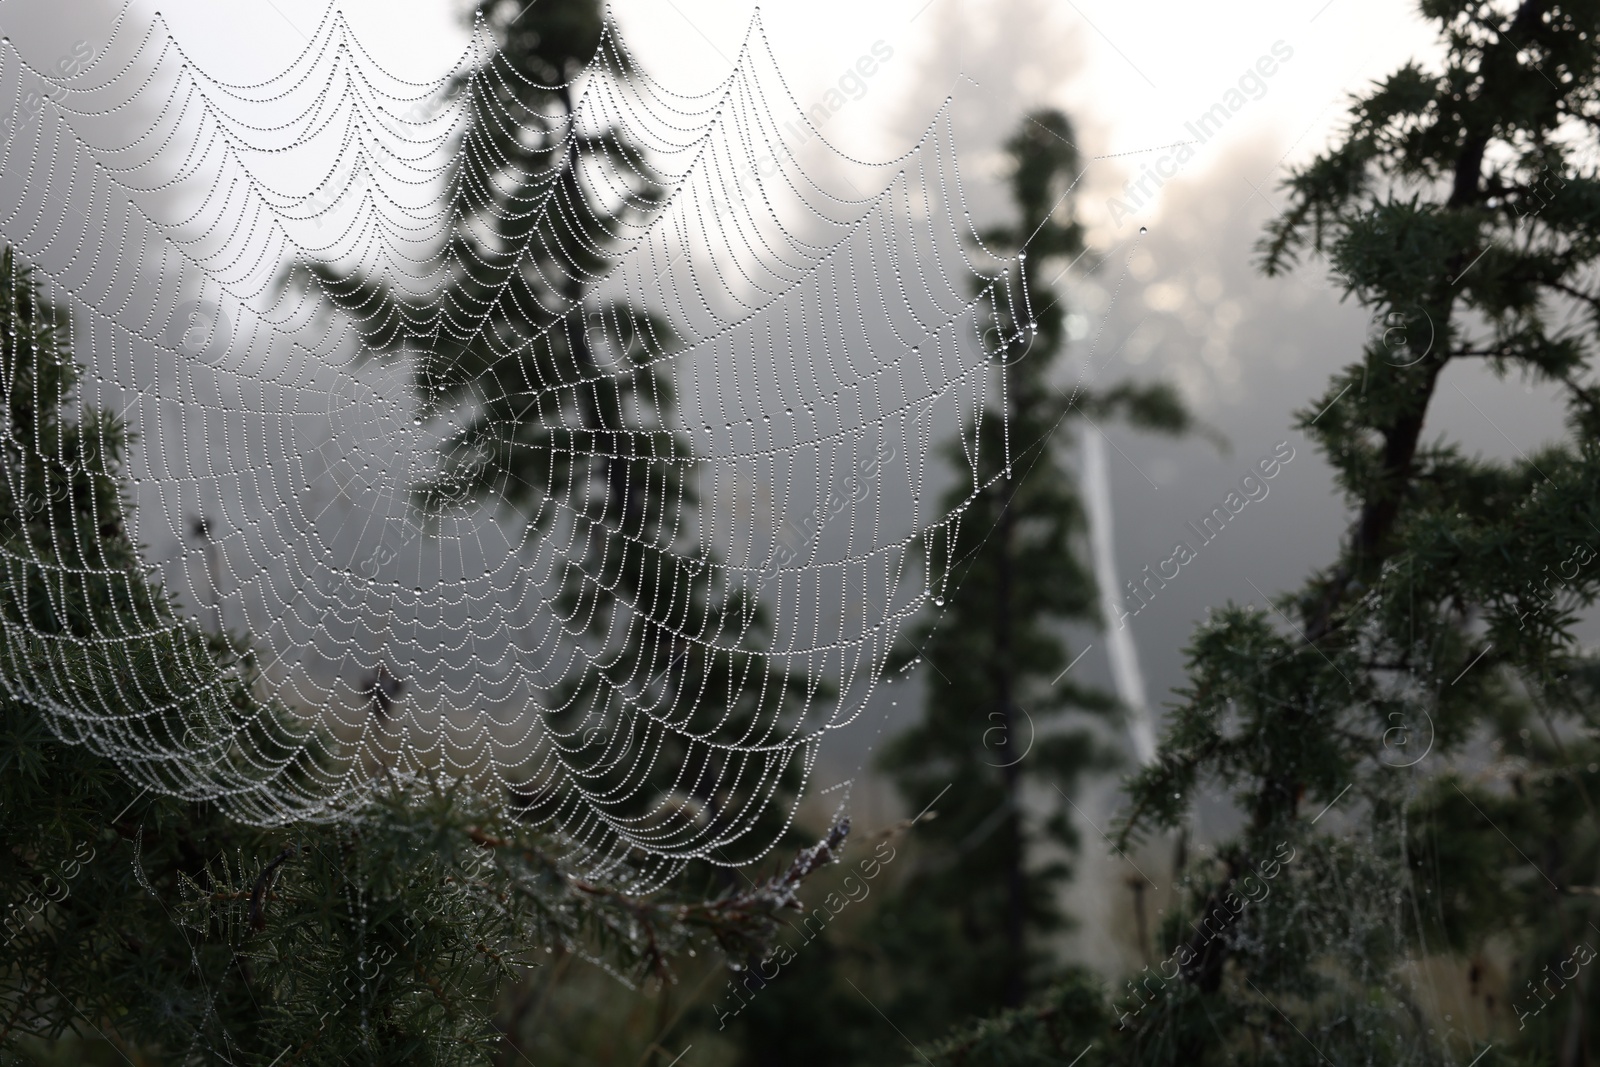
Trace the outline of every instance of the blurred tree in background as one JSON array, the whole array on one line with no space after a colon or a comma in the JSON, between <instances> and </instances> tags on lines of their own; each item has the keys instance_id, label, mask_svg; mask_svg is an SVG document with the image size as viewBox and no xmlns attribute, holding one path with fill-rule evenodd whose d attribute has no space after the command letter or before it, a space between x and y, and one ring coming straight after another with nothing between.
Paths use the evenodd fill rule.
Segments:
<instances>
[{"instance_id":1,"label":"blurred tree in background","mask_svg":"<svg viewBox=\"0 0 1600 1067\"><path fill-rule=\"evenodd\" d=\"M1033 321L994 321L984 339L995 355L998 403L958 439L978 442L975 456L954 442L943 453L956 477L940 506L962 512L959 533L933 563L934 614L912 631L899 656L901 666L920 660L925 695L921 723L891 741L880 760L912 813L935 808L938 817L919 822L908 860L869 919L846 934L830 931L740 1018L749 1065L802 1064L820 1041L828 1062L878 1062L897 1039L843 972L854 972L894 1024L914 1040L932 1039L959 1020L1018 1005L1065 971L1050 939L1071 925L1059 902L1079 843L1069 806L1084 776L1115 766L1119 754L1084 723L1062 722L1074 710L1105 719L1118 709L1112 696L1061 677L1074 656L1063 633L1067 624L1100 625L1095 578L1085 562L1086 519L1068 461L1072 419L1122 420L1167 434L1190 431L1191 421L1171 387L1127 384L1096 391L1059 374L1066 347L1066 308L1049 280L1085 250L1071 199L1082 170L1071 124L1057 111L1027 115L1007 144L1015 224L981 234L985 246L1001 255L1026 252L1026 267L1006 281L1025 287ZM817 1012L850 1022L796 1045L795 1036ZM853 1033L858 1024L872 1028L876 1036Z\"/></svg>"},{"instance_id":2,"label":"blurred tree in background","mask_svg":"<svg viewBox=\"0 0 1600 1067\"><path fill-rule=\"evenodd\" d=\"M660 208L671 189L622 125L579 112L573 80L597 54L626 75L635 68L614 37L607 42L601 0L482 0L466 13L497 45L445 90L460 112L446 185L456 219L435 257L439 278L419 297L367 270L316 264L292 270L286 280L307 281L356 328L367 351L380 358L412 357L418 413L426 424L460 415L464 425L439 445L437 478L414 489L418 508L431 515L467 498L512 507L529 526L526 544L557 537L576 545L557 607L564 619L583 620L578 638L591 669L554 687L540 714L544 728L560 738L591 792L634 796L636 807L617 818L658 814L664 794L680 794L718 826L726 814L758 809L763 815L744 837L754 856L784 828L798 782L799 749L752 755L738 749L760 722L793 727L806 712L824 716L834 696L828 680L789 672L768 654L772 624L763 606L728 574L714 548L694 541L693 446L675 429L672 325L651 309L601 297L600 290L630 241ZM695 861L686 877L721 890L738 880L730 868ZM653 766L653 790L620 780L642 759ZM545 818L534 782L512 799ZM720 852L722 865L751 858ZM688 736L731 743L689 745Z\"/></svg>"},{"instance_id":3,"label":"blurred tree in background","mask_svg":"<svg viewBox=\"0 0 1600 1067\"><path fill-rule=\"evenodd\" d=\"M1063 633L1068 624L1099 626L1097 586L1087 558L1085 514L1069 462L1074 419L1123 419L1137 427L1176 435L1191 429L1189 415L1170 386L1123 384L1099 391L1059 374L1066 349L1066 307L1050 280L1085 250L1071 197L1083 171L1072 125L1057 111L1028 114L1006 145L1016 223L982 234L987 248L1028 257L1010 284L1024 287L1033 322L995 322L999 409L984 413L976 460L953 444L944 459L959 475L942 506L963 507L959 536L932 568L950 590L932 617L911 634L903 658L924 660L922 723L893 740L880 760L913 812L936 803L939 818L919 829L918 867L889 904L875 933L903 976L894 1001L897 1018L919 1018L918 1033L935 1033L955 1019L1019 1005L1059 968L1049 939L1069 925L1059 902L1079 840L1070 801L1084 776L1114 766L1119 754L1068 712L1107 716L1118 710L1113 698L1063 673L1075 656Z\"/></svg>"}]
</instances>

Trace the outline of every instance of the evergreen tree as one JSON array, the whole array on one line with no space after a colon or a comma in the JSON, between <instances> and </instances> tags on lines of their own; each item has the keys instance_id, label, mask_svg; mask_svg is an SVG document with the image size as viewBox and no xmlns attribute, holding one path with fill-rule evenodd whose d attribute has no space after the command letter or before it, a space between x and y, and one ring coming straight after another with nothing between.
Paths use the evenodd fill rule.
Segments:
<instances>
[{"instance_id":1,"label":"evergreen tree","mask_svg":"<svg viewBox=\"0 0 1600 1067\"><path fill-rule=\"evenodd\" d=\"M985 246L1001 254L1025 251L1028 270L999 281L1026 289L1033 322L996 320L985 337L996 350L996 403L959 440L977 440L976 459L955 442L944 453L959 477L941 503L948 510L962 509L959 535L933 563L936 613L912 632L898 659L924 659L925 704L922 723L891 741L881 760L913 813L936 806L938 817L920 822L907 846L916 859L854 939L829 932L826 953L816 952L762 994L761 1009L742 1021L746 1064L794 1064L789 1037L800 1019L817 1014L882 1027L858 991L841 982L843 970L874 973L873 988L892 988L883 1010L908 1035L938 1035L957 1019L1018 1005L1055 973L1047 939L1068 924L1056 899L1071 867L1041 854L1049 846L1070 854L1078 845L1067 801L1085 774L1113 765L1116 755L1087 728L1060 729L1059 720L1074 709L1105 717L1117 707L1109 695L1060 676L1072 657L1062 632L1067 623L1099 623L1094 576L1081 560L1086 520L1067 463L1071 420L1124 418L1134 425L1175 434L1191 425L1172 389L1121 384L1099 392L1053 378L1065 346L1065 308L1047 281L1083 249L1081 227L1072 220L1070 194L1081 171L1072 126L1058 111L1028 115L1006 146L1013 168L1010 182L1017 223L981 234ZM830 1043L830 1062L879 1062L883 1045L840 1027L816 1038ZM1051 812L1042 822L1030 814L1029 783Z\"/></svg>"},{"instance_id":2,"label":"evergreen tree","mask_svg":"<svg viewBox=\"0 0 1600 1067\"><path fill-rule=\"evenodd\" d=\"M230 822L215 806L137 787L112 761L56 736L62 724L16 687L16 679L47 678L63 693L78 689L141 714L171 686L175 663L216 682L230 707L268 722L263 737L305 729L257 696L257 670L242 640L203 632L151 581L126 531L122 461L128 433L113 416L79 403L66 315L42 300L9 248L0 257L0 562L0 678L0 908L0 1063L488 1064L502 1042L493 1014L500 985L531 967L576 952L635 978L671 979L671 957L701 943L738 960L764 949L801 880L834 856L843 832L802 853L783 874L711 900L631 896L565 867L566 846L515 820L501 804L475 796L467 782L442 781L384 792L340 822L253 828ZM166 711L172 737L205 730L216 708L192 694Z\"/></svg>"},{"instance_id":3,"label":"evergreen tree","mask_svg":"<svg viewBox=\"0 0 1600 1067\"><path fill-rule=\"evenodd\" d=\"M1324 254L1341 288L1371 310L1381 330L1297 420L1331 465L1353 515L1336 560L1266 613L1229 606L1201 628L1189 653L1189 684L1171 717L1158 764L1135 778L1128 836L1178 824L1202 786L1227 790L1247 821L1211 862L1189 870L1190 898L1164 929L1166 961L1116 1001L1128 1062L1190 1065L1229 1062L1463 1063L1494 1043L1490 1062L1591 1063L1599 985L1574 977L1597 941L1597 773L1595 664L1577 645L1578 612L1600 592L1600 568L1592 567L1600 515L1600 399L1592 382L1600 309L1593 271L1600 254L1600 187L1593 167L1600 74L1600 3L1426 1L1420 12L1439 26L1443 69L1409 63L1354 101L1348 131L1287 181L1288 207L1270 223L1260 249L1269 275ZM1471 456L1449 441L1424 442L1426 420L1470 365L1551 388L1566 412L1551 441L1504 461ZM1473 1019L1449 1018L1407 976L1411 960L1453 958L1473 999ZM1498 989L1485 974L1490 939L1510 942L1512 982Z\"/></svg>"},{"instance_id":4,"label":"evergreen tree","mask_svg":"<svg viewBox=\"0 0 1600 1067\"><path fill-rule=\"evenodd\" d=\"M1080 973L1053 985L1025 1007L1005 1011L995 1016L954 1029L948 1036L929 1045L921 1062L944 1067L948 1064L964 1067L1039 1067L1071 1064L1095 1048L1095 1039L1106 1026L1104 990L1095 982Z\"/></svg>"},{"instance_id":5,"label":"evergreen tree","mask_svg":"<svg viewBox=\"0 0 1600 1067\"><path fill-rule=\"evenodd\" d=\"M320 265L290 277L313 277L334 306L349 313L369 351L388 358L417 349L414 386L424 420L466 411L466 424L440 447L438 477L415 490L424 514L471 496L517 509L528 523L528 543L559 533L577 547L558 610L578 625L590 671L556 689L542 713L544 726L561 735L591 794L632 797L635 808L613 807L618 819L659 819L664 797L679 796L708 817L684 852L720 841L719 858L729 864L757 854L783 826L798 778L798 752L776 745L760 756L737 751L776 720L789 731L807 711L821 714L833 696L828 681L793 674L763 653L770 643L770 619L758 601L728 576L714 550L693 538L692 446L670 426L676 405L668 358L676 342L670 323L647 309L596 296L626 237L659 210L670 187L620 124L589 129L579 118L571 80L603 45L604 18L600 0L482 0L470 9L473 24L491 33L500 49L454 81L445 94L463 108L447 185L458 217L437 257L442 280L423 301L371 277ZM655 767L655 790L635 790L621 778L643 763ZM607 59L627 75L633 64L612 39ZM763 813L753 830L728 835L752 810ZM714 738L734 745L691 745L687 737ZM514 797L544 816L536 795ZM737 880L726 868L714 877L724 887Z\"/></svg>"},{"instance_id":6,"label":"evergreen tree","mask_svg":"<svg viewBox=\"0 0 1600 1067\"><path fill-rule=\"evenodd\" d=\"M1061 675L1074 656L1062 633L1067 623L1099 624L1095 577L1082 560L1086 530L1083 507L1067 462L1072 421L1086 415L1097 422L1120 416L1136 426L1172 433L1187 430L1189 418L1169 386L1123 384L1100 392L1055 380L1065 347L1066 310L1049 281L1083 249L1081 226L1073 219L1071 193L1082 171L1070 121L1055 111L1027 115L1007 145L1016 223L981 235L986 248L1026 255L1026 266L1008 284L1027 287L1025 303L1034 321L997 321L996 400L981 420L976 463L956 444L946 449L946 461L961 474L943 502L949 510L964 506L959 535L932 567L950 588L944 604L912 634L904 655L926 660L923 722L892 741L881 759L913 812L937 802L938 819L918 828L919 866L884 913L881 950L902 975L896 1019L922 1018L937 1032L952 1019L1018 1005L1053 968L1046 939L1067 924L1056 898L1071 869L1064 860L1042 858L1047 845L1069 854L1079 846L1068 801L1084 774L1110 766L1115 758L1087 728L1061 729L1060 718L1074 710L1105 716L1116 708L1111 696ZM1041 823L1029 814L1028 783L1053 814Z\"/></svg>"}]
</instances>

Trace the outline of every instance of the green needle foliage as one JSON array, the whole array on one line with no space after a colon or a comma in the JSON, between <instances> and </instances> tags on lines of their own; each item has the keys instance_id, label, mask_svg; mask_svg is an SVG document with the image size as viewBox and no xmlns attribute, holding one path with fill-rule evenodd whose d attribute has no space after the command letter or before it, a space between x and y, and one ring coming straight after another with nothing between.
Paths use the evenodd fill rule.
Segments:
<instances>
[{"instance_id":1,"label":"green needle foliage","mask_svg":"<svg viewBox=\"0 0 1600 1067\"><path fill-rule=\"evenodd\" d=\"M8 686L0 705L0 1063L488 1064L504 1046L495 1015L498 990L532 968L575 955L598 962L625 981L672 981L671 958L697 944L739 960L764 950L802 879L834 856L842 830L768 880L707 899L629 896L618 889L644 872L624 871L601 883L568 868L569 844L531 828L463 782L440 781L384 792L340 822L253 828L230 822L213 805L142 788L88 745L63 743L44 706ZM3 405L0 550L7 572L0 588L0 650L8 679L46 677L59 688L94 685L99 692L163 693L174 661L223 683L229 707L299 731L282 709L263 708L256 694L256 669L238 640L204 633L150 579L126 531L122 463L128 434L108 413L80 407L65 315L39 299L31 278L8 249L0 259L0 401ZM148 633L156 622L172 628L160 644L122 655L92 642L109 628ZM204 726L218 709L193 695L168 712L176 737L186 722Z\"/></svg>"},{"instance_id":2,"label":"green needle foliage","mask_svg":"<svg viewBox=\"0 0 1600 1067\"><path fill-rule=\"evenodd\" d=\"M1227 790L1247 821L1212 863L1191 872L1188 906L1170 919L1164 945L1179 958L1136 999L1120 998L1133 1063L1309 1062L1464 1063L1493 1041L1500 1062L1590 1063L1597 984L1576 978L1575 947L1597 944L1597 868L1594 668L1576 643L1577 610L1593 604L1600 582L1594 547L1600 540L1600 400L1591 385L1600 311L1593 270L1600 255L1600 187L1593 169L1600 70L1600 4L1528 1L1515 5L1428 0L1420 10L1439 27L1443 69L1408 64L1355 100L1345 136L1287 180L1289 202L1260 245L1267 274L1290 270L1303 256L1325 255L1342 290L1371 310L1381 330L1298 419L1331 466L1353 514L1337 559L1276 605L1291 620L1230 606L1200 630L1189 653L1189 685L1172 716L1158 764L1136 778L1126 837L1178 824L1200 788ZM1449 440L1424 438L1430 415L1473 368L1551 389L1566 412L1548 442L1503 461L1470 456ZM1451 960L1473 999L1471 1018L1450 1018L1416 975L1416 960ZM1254 877L1269 882L1270 897L1237 910L1226 898L1249 891ZM1494 944L1507 945L1507 983L1485 978ZM1297 856L1269 880L1260 871L1284 848ZM1536 990L1524 984L1560 962L1562 976ZM1190 926L1222 908L1216 931Z\"/></svg>"},{"instance_id":3,"label":"green needle foliage","mask_svg":"<svg viewBox=\"0 0 1600 1067\"><path fill-rule=\"evenodd\" d=\"M1083 976L1074 976L1052 986L1024 1008L1012 1009L961 1029L922 1050L925 1058L912 1062L969 1067L1060 1067L1093 1050L1092 1036L1105 1026L1104 990Z\"/></svg>"}]
</instances>

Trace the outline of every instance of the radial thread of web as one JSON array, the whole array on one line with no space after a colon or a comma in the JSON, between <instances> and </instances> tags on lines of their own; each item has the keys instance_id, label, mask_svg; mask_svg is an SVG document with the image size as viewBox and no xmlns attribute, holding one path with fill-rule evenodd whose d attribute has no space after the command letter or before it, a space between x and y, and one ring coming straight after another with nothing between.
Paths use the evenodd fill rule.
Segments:
<instances>
[{"instance_id":1,"label":"radial thread of web","mask_svg":"<svg viewBox=\"0 0 1600 1067\"><path fill-rule=\"evenodd\" d=\"M947 107L903 156L873 164L836 150L785 86L755 19L726 79L702 95L676 95L641 71L608 23L592 63L564 86L540 86L507 60L482 24L452 77L414 84L383 69L332 11L294 62L271 80L235 85L193 63L160 21L133 28L125 11L108 43L68 76L29 66L11 41L0 47L0 93L16 114L0 169L9 207L0 231L33 273L37 302L16 286L12 313L56 316L63 359L83 368L33 398L85 429L115 417L129 432L125 522L150 571L117 570L90 545L5 539L8 598L0 685L46 710L59 734L114 757L142 787L216 801L251 822L335 816L376 785L399 778L467 779L502 793L521 816L553 827L595 869L642 857L661 875L694 857L732 865L764 856L789 824L824 734L851 722L875 691L903 623L938 595L960 513L939 510L931 443L959 425L976 495L978 431L995 388L996 323L1028 323L1014 261L984 252L965 210ZM84 462L6 419L7 490L25 514L50 514L23 472ZM55 618L39 597L66 580L107 589L93 618ZM154 676L161 691L129 689L128 679ZM6 375L28 361L16 345Z\"/></svg>"}]
</instances>

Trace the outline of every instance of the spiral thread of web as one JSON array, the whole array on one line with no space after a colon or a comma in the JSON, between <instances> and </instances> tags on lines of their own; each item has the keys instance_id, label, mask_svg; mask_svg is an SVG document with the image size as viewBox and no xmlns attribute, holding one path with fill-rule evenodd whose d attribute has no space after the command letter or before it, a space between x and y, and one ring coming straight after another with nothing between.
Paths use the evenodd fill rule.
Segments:
<instances>
[{"instance_id":1,"label":"spiral thread of web","mask_svg":"<svg viewBox=\"0 0 1600 1067\"><path fill-rule=\"evenodd\" d=\"M149 789L213 798L254 822L337 814L367 789L397 777L467 778L503 792L523 816L555 826L591 866L644 857L664 872L692 857L737 864L763 856L787 825L824 735L852 721L876 689L901 625L940 591L958 511L941 513L931 445L955 426L974 474L1000 324L1028 322L1014 263L983 251L967 218L946 110L902 157L870 164L835 150L784 86L757 19L724 81L702 95L674 95L638 68L608 22L591 63L562 86L544 86L506 59L483 24L452 77L415 84L389 74L332 11L284 72L253 85L224 82L188 58L159 20L135 32L124 10L106 44L65 77L29 66L9 40L0 49L0 92L43 101L8 137L0 177L12 206L1 228L61 323L59 361L84 373L40 398L76 427L127 426L127 534L155 568L124 560L116 578L92 550L7 540L9 598L63 581L126 585L69 625L12 611L4 619L8 650L59 640L98 654L49 678L22 654L0 656L0 685L48 710L60 734L106 751ZM7 478L22 501L24 469L70 461L8 424ZM155 665L162 691L133 695L126 681Z\"/></svg>"}]
</instances>

